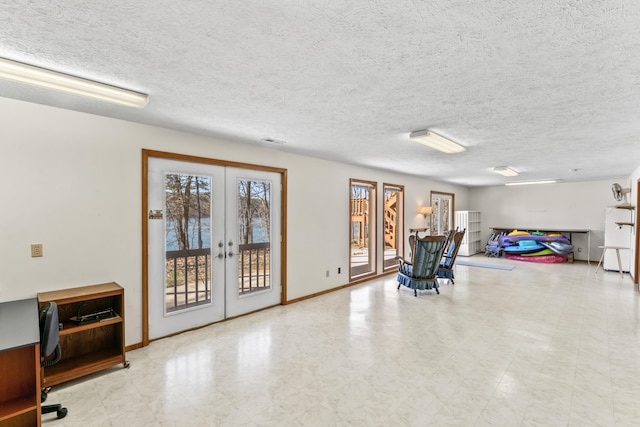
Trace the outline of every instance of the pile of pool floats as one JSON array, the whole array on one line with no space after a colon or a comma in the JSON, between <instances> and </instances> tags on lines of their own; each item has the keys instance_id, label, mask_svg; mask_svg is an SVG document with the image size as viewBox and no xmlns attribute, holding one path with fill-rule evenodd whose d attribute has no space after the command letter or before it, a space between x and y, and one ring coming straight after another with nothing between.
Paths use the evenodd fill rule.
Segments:
<instances>
[{"instance_id":1,"label":"pile of pool floats","mask_svg":"<svg viewBox=\"0 0 640 427\"><path fill-rule=\"evenodd\" d=\"M567 237L559 233L529 232L514 230L507 234L503 233L492 236L487 244L487 252L502 251L505 258L522 261L544 263L558 263L565 262L567 258L573 251L573 246Z\"/></svg>"}]
</instances>

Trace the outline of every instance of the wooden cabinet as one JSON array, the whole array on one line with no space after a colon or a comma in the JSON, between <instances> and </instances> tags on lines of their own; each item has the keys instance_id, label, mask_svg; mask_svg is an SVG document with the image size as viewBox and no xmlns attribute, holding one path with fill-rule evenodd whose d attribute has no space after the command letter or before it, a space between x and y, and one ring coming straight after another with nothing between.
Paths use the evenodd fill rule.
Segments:
<instances>
[{"instance_id":1,"label":"wooden cabinet","mask_svg":"<svg viewBox=\"0 0 640 427\"><path fill-rule=\"evenodd\" d=\"M481 227L480 212L476 211L456 211L455 223L457 228L461 230L466 229L466 231L459 250L458 255L465 256L470 256L483 251L484 247L481 240Z\"/></svg>"},{"instance_id":2,"label":"wooden cabinet","mask_svg":"<svg viewBox=\"0 0 640 427\"><path fill-rule=\"evenodd\" d=\"M0 303L0 427L20 426L29 427L41 425L40 389L40 366L39 343L38 308L36 299L32 299Z\"/></svg>"},{"instance_id":3,"label":"wooden cabinet","mask_svg":"<svg viewBox=\"0 0 640 427\"><path fill-rule=\"evenodd\" d=\"M121 363L128 368L125 358L124 309L124 289L114 282L96 285L39 293L38 300L40 307L49 301L56 302L62 327L60 331L61 360L52 366L42 368L41 383L42 387L48 387L105 369Z\"/></svg>"}]
</instances>

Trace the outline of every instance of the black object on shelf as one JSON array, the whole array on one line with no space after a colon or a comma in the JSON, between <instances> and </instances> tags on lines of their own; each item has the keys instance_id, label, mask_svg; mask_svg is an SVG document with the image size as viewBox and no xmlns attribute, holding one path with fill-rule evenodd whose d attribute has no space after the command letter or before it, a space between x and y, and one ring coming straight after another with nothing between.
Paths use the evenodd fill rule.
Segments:
<instances>
[{"instance_id":1,"label":"black object on shelf","mask_svg":"<svg viewBox=\"0 0 640 427\"><path fill-rule=\"evenodd\" d=\"M70 320L74 321L80 325L97 322L114 318L119 316L113 309L114 308L110 308L105 310L93 313L82 315L78 312L76 316L71 317Z\"/></svg>"}]
</instances>

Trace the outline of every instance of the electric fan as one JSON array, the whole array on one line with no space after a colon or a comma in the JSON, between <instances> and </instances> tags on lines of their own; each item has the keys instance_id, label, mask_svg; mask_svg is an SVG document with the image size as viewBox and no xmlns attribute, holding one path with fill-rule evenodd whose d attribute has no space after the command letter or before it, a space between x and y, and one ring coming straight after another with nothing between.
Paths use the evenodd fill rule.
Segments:
<instances>
[{"instance_id":1,"label":"electric fan","mask_svg":"<svg viewBox=\"0 0 640 427\"><path fill-rule=\"evenodd\" d=\"M630 188L622 188L620 184L616 183L615 182L612 186L612 190L613 196L616 201L622 201L624 200L623 204L627 205L628 203L627 199L627 195L630 191Z\"/></svg>"}]
</instances>

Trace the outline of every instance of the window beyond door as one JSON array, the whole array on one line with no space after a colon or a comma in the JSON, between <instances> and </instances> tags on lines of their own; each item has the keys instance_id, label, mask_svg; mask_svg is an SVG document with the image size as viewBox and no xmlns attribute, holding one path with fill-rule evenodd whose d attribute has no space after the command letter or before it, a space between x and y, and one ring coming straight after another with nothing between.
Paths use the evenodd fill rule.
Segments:
<instances>
[{"instance_id":1,"label":"window beyond door","mask_svg":"<svg viewBox=\"0 0 640 427\"><path fill-rule=\"evenodd\" d=\"M350 182L350 279L355 279L376 273L376 255L375 251L376 233L376 183L374 182L356 180L352 179Z\"/></svg>"},{"instance_id":2,"label":"window beyond door","mask_svg":"<svg viewBox=\"0 0 640 427\"><path fill-rule=\"evenodd\" d=\"M403 257L403 229L404 187L399 185L383 184L383 225L384 229L383 250L384 257L383 264L383 269L386 271L396 268L398 264L396 257Z\"/></svg>"},{"instance_id":3,"label":"window beyond door","mask_svg":"<svg viewBox=\"0 0 640 427\"><path fill-rule=\"evenodd\" d=\"M454 193L431 191L430 195L431 201L431 206L433 210L431 217L431 234L444 235L449 231L454 229L455 195Z\"/></svg>"}]
</instances>

